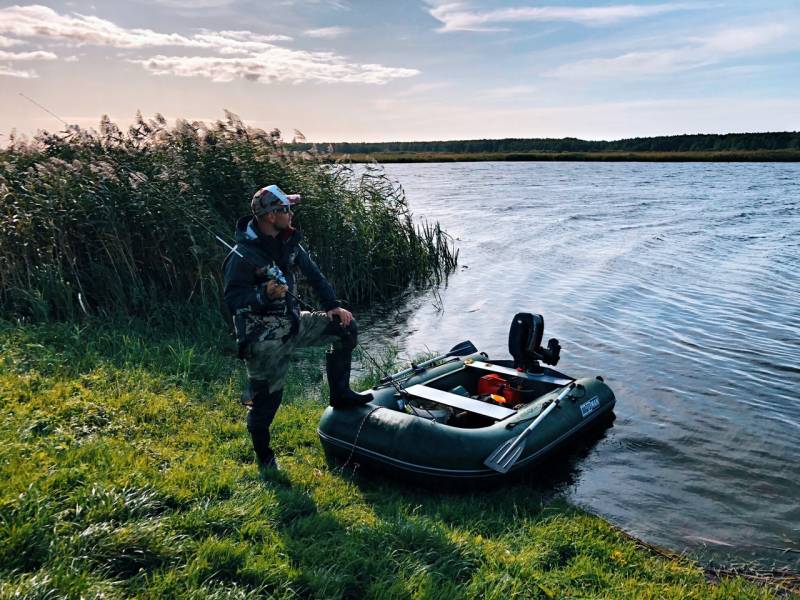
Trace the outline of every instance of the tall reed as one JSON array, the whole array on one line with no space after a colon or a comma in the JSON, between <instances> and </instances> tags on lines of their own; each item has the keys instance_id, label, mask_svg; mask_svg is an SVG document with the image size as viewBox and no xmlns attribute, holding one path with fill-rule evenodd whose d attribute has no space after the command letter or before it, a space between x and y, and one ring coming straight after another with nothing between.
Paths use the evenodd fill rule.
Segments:
<instances>
[{"instance_id":1,"label":"tall reed","mask_svg":"<svg viewBox=\"0 0 800 600\"><path fill-rule=\"evenodd\" d=\"M75 318L80 312L141 314L154 311L162 301L218 303L221 295L220 264L226 252L213 238L213 231L230 240L236 218L249 212L249 199L255 190L272 182L305 196L295 222L306 234L306 246L342 297L355 304L388 298L410 286L437 283L456 267L457 253L451 239L437 224L415 225L402 189L375 164L357 173L347 164L327 164L313 152L287 151L278 129L268 132L250 127L229 112L224 119L212 124L179 120L173 128L159 114L153 119L138 118L126 132L104 117L98 131L72 127L58 134L42 133L30 141L15 139L0 154L0 315L41 319Z\"/></svg>"}]
</instances>

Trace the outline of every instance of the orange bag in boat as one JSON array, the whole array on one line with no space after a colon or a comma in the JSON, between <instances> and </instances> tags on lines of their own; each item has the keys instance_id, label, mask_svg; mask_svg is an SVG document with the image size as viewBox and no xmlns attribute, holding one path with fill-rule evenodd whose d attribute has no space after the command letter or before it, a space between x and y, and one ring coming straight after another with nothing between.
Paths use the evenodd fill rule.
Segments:
<instances>
[{"instance_id":1,"label":"orange bag in boat","mask_svg":"<svg viewBox=\"0 0 800 600\"><path fill-rule=\"evenodd\" d=\"M483 395L487 394L492 395L494 400L499 403L513 406L523 402L522 395L519 390L512 387L505 378L495 373L491 373L481 377L478 381L477 390L477 395Z\"/></svg>"},{"instance_id":2,"label":"orange bag in boat","mask_svg":"<svg viewBox=\"0 0 800 600\"><path fill-rule=\"evenodd\" d=\"M492 402L499 405L504 406L511 406L514 404L503 396L495 394L491 394L490 397Z\"/></svg>"}]
</instances>

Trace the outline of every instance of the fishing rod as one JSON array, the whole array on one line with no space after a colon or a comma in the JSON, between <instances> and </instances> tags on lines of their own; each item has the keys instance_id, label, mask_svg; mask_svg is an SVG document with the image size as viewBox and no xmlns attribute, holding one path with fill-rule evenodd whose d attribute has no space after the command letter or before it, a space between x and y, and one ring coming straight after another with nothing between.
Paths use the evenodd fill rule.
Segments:
<instances>
[{"instance_id":1,"label":"fishing rod","mask_svg":"<svg viewBox=\"0 0 800 600\"><path fill-rule=\"evenodd\" d=\"M269 267L258 264L252 259L227 242L203 220L183 206L169 197L151 183L144 174L131 170L123 164L117 163L117 167L126 173L136 181L144 185L158 197L178 209L192 222L203 229L226 248L247 262L262 274L282 285L287 285L287 281L281 270L276 265ZM63 123L66 129L70 127L69 123L42 105L20 91L18 94L34 105ZM312 312L318 311L318 309L287 289L285 293L302 307ZM359 342L363 355L370 360L381 376L387 377L380 365L366 349L363 343ZM401 397L406 397L408 392L397 382L392 379L391 383Z\"/></svg>"},{"instance_id":2,"label":"fishing rod","mask_svg":"<svg viewBox=\"0 0 800 600\"><path fill-rule=\"evenodd\" d=\"M258 273L259 272L266 276L268 280L272 280L281 285L288 286L288 283L283 273L276 264L270 267L260 266L254 261L250 259L215 233L214 235L215 239L232 252L256 268ZM294 294L287 289L284 293L298 302L302 308L313 312L317 310L314 306L303 300L298 295Z\"/></svg>"},{"instance_id":3,"label":"fishing rod","mask_svg":"<svg viewBox=\"0 0 800 600\"><path fill-rule=\"evenodd\" d=\"M25 94L21 92L18 94L42 110L55 118L63 123L66 128L70 127L70 124L60 117L48 109Z\"/></svg>"},{"instance_id":4,"label":"fishing rod","mask_svg":"<svg viewBox=\"0 0 800 600\"><path fill-rule=\"evenodd\" d=\"M272 279L282 285L287 285L287 282L282 272L276 265L268 268L260 267L248 257L240 252L215 233L214 234L215 239L232 252L262 272L270 279ZM373 365L385 381L386 374L376 359L367 351L365 346L362 342L358 342L362 353ZM285 293L294 299L304 308L314 313L317 309L286 289ZM398 381L392 379L391 383L400 397L404 398L408 396L407 392ZM341 323L337 315L336 319Z\"/></svg>"},{"instance_id":5,"label":"fishing rod","mask_svg":"<svg viewBox=\"0 0 800 600\"><path fill-rule=\"evenodd\" d=\"M267 266L258 263L237 249L238 245L234 246L227 242L203 220L198 217L186 208L170 198L152 185L143 174L134 172L123 165L118 165L121 169L156 193L158 197L180 210L192 222L202 228L227 249L241 258L256 269L256 272L262 274L280 285L287 286L288 283L283 273L277 265ZM287 289L284 293L295 300L301 307L312 312L318 309Z\"/></svg>"},{"instance_id":6,"label":"fishing rod","mask_svg":"<svg viewBox=\"0 0 800 600\"><path fill-rule=\"evenodd\" d=\"M226 248L256 268L257 272L266 276L268 280L273 280L279 284L286 286L288 282L282 272L277 266L267 267L258 264L226 241L204 221L186 208L170 198L150 183L146 176L141 173L135 172L119 162L116 166L125 172L138 183L145 186L159 198L166 201L183 212L188 219L205 230ZM39 108L63 123L66 128L70 127L69 123L24 93L18 92L21 96ZM286 289L285 294L296 301L304 309L315 312L316 308Z\"/></svg>"},{"instance_id":7,"label":"fishing rod","mask_svg":"<svg viewBox=\"0 0 800 600\"><path fill-rule=\"evenodd\" d=\"M399 403L403 402L408 396L407 390L403 387L401 383L393 379L392 378L391 383L399 397L400 398ZM380 375L386 376L384 371L380 365L367 351L363 343L358 342L362 352L372 363Z\"/></svg>"}]
</instances>

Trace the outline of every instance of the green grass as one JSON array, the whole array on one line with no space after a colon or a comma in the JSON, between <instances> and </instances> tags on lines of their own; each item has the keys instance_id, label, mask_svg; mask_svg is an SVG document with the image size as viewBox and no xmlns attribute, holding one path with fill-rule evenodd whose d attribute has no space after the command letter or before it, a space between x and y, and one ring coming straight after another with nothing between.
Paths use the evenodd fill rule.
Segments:
<instances>
[{"instance_id":1,"label":"green grass","mask_svg":"<svg viewBox=\"0 0 800 600\"><path fill-rule=\"evenodd\" d=\"M162 315L156 319L105 323L26 325L0 322L0 598L55 598L59 597L220 598L770 598L773 592L736 577L709 584L702 569L686 560L665 559L643 550L609 525L558 500L549 502L528 486L514 485L476 493L440 494L391 482L347 475L327 466L314 429L325 402L320 350L299 356L292 370L284 404L272 429L283 472L262 480L253 462L241 407L237 403L243 374L216 314Z\"/></svg>"}]
</instances>

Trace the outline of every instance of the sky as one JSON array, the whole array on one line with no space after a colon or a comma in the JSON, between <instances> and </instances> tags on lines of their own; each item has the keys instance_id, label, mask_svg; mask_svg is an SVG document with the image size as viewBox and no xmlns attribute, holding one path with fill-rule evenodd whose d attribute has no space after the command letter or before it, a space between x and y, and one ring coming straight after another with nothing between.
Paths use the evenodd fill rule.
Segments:
<instances>
[{"instance_id":1,"label":"sky","mask_svg":"<svg viewBox=\"0 0 800 600\"><path fill-rule=\"evenodd\" d=\"M11 131L29 135L40 129L63 130L61 121L96 128L103 114L126 127L140 110L146 118L159 113L169 119L216 121L229 109L250 125L266 129L279 128L288 141L299 131L312 142L441 140L516 137L576 137L586 139L616 139L659 135L800 130L800 0L745 1L583 0L395 0L131 0L116 2L72 0L14 4L0 0L0 144L5 144Z\"/></svg>"}]
</instances>

